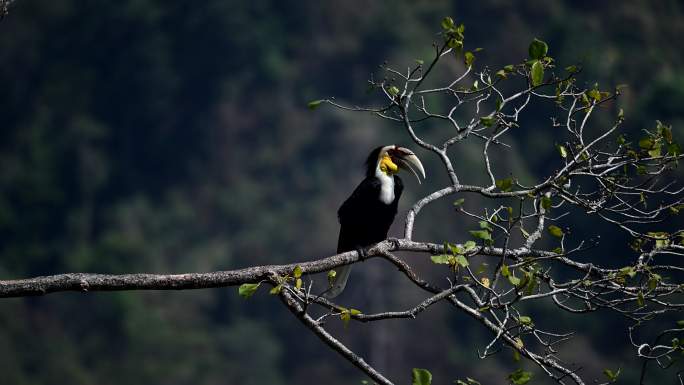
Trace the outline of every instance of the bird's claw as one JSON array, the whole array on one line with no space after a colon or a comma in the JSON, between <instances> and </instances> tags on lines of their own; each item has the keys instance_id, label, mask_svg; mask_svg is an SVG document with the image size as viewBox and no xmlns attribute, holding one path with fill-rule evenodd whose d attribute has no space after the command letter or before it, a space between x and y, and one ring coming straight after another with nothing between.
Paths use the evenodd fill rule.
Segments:
<instances>
[{"instance_id":1,"label":"bird's claw","mask_svg":"<svg viewBox=\"0 0 684 385\"><path fill-rule=\"evenodd\" d=\"M359 260L364 261L368 256L367 252L365 251L363 247L357 245L356 250L359 255Z\"/></svg>"},{"instance_id":2,"label":"bird's claw","mask_svg":"<svg viewBox=\"0 0 684 385\"><path fill-rule=\"evenodd\" d=\"M395 250L399 249L400 245L400 241L399 239L394 237L391 237L387 239L392 245L394 250Z\"/></svg>"}]
</instances>

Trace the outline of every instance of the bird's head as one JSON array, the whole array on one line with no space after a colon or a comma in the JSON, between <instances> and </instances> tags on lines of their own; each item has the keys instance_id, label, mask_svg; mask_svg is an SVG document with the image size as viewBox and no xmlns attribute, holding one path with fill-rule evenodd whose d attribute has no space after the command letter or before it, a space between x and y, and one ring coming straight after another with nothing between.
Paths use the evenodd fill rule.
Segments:
<instances>
[{"instance_id":1,"label":"bird's head","mask_svg":"<svg viewBox=\"0 0 684 385\"><path fill-rule=\"evenodd\" d=\"M410 150L406 148L393 145L379 147L373 150L366 161L367 169L367 176L373 176L380 172L392 177L402 169L409 171L417 178L419 183L421 182L420 177L425 178L425 172L422 164L417 156Z\"/></svg>"}]
</instances>

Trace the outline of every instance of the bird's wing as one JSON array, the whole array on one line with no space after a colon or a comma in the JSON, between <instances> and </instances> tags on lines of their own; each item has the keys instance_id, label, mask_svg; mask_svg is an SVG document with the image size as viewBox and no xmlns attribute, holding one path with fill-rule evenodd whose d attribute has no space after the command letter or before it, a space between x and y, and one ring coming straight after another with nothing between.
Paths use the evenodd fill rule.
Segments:
<instances>
[{"instance_id":1,"label":"bird's wing","mask_svg":"<svg viewBox=\"0 0 684 385\"><path fill-rule=\"evenodd\" d=\"M347 224L353 224L349 223L360 216L354 215L356 208L362 206L364 197L372 196L374 194L379 194L380 182L375 178L365 178L356 188L350 196L342 204L338 211L338 216L340 224L344 226Z\"/></svg>"}]
</instances>

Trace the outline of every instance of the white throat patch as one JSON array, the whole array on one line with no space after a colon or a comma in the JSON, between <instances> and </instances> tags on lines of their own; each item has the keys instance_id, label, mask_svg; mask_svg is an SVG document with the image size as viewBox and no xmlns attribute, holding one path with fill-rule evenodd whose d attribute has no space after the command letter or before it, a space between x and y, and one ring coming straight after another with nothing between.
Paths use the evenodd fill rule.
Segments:
<instances>
[{"instance_id":1,"label":"white throat patch","mask_svg":"<svg viewBox=\"0 0 684 385\"><path fill-rule=\"evenodd\" d=\"M395 184L394 177L390 176L383 172L378 168L376 168L375 175L380 181L381 185L380 193L379 197L380 201L387 205L391 204L395 198L394 190Z\"/></svg>"}]
</instances>

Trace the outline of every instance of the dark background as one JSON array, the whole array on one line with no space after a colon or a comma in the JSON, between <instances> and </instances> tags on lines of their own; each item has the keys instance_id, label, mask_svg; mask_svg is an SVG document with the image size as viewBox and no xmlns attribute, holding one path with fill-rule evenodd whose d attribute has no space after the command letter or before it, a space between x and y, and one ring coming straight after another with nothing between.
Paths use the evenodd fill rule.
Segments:
<instances>
[{"instance_id":1,"label":"dark background","mask_svg":"<svg viewBox=\"0 0 684 385\"><path fill-rule=\"evenodd\" d=\"M368 115L323 108L312 113L305 106L311 100L331 96L353 104L374 100L366 94L366 81L385 59L403 69L417 58L428 60L442 17L449 15L466 24L466 48L483 47L476 64L496 68L525 59L529 42L536 36L548 42L560 65L584 64L583 81L609 89L622 82L630 85L618 105L626 110L628 132L653 127L656 118L681 128L684 99L684 76L681 37L684 31L684 8L680 1L410 1L287 2L283 1L18 0L0 26L0 278L7 279L76 271L110 273L149 272L163 273L198 272L313 259L334 253L337 236L336 209L362 177L362 162L373 147L393 143L414 146L400 128ZM0 301L0 382L4 384L359 384L362 374L328 349L263 289L249 301L238 297L236 288L184 292L64 293L40 298L8 299ZM469 375L491 385L506 383L505 374L518 367L508 350L483 362L476 355L490 337L480 326L443 304L414 320L343 326L337 321L329 322L340 338L399 383L409 383L411 367L429 368L440 385ZM582 365L585 377L601 379L603 368L622 369L632 383L638 368L621 321L601 313L580 318L554 312L552 307L534 309L535 324L562 331L582 331L565 349L564 359ZM417 303L421 294L384 262L370 261L356 267L342 302L365 311L402 308ZM557 161L549 119L531 111L511 142L517 147L500 156L521 178L548 173L550 159ZM455 216L448 201L426 209L417 222L416 239L464 241L472 225ZM428 170L428 181L421 186L406 178L407 189L401 210L415 199L447 183L433 155L418 151ZM453 155L460 177L480 179L479 147L461 146ZM436 268L420 256L405 256L424 273ZM674 371L670 371L660 383L676 383ZM548 382L537 369L523 362L536 373L537 383ZM426 135L438 135L441 126L427 127ZM588 234L598 230L580 222ZM613 258L608 253L584 258Z\"/></svg>"}]
</instances>

